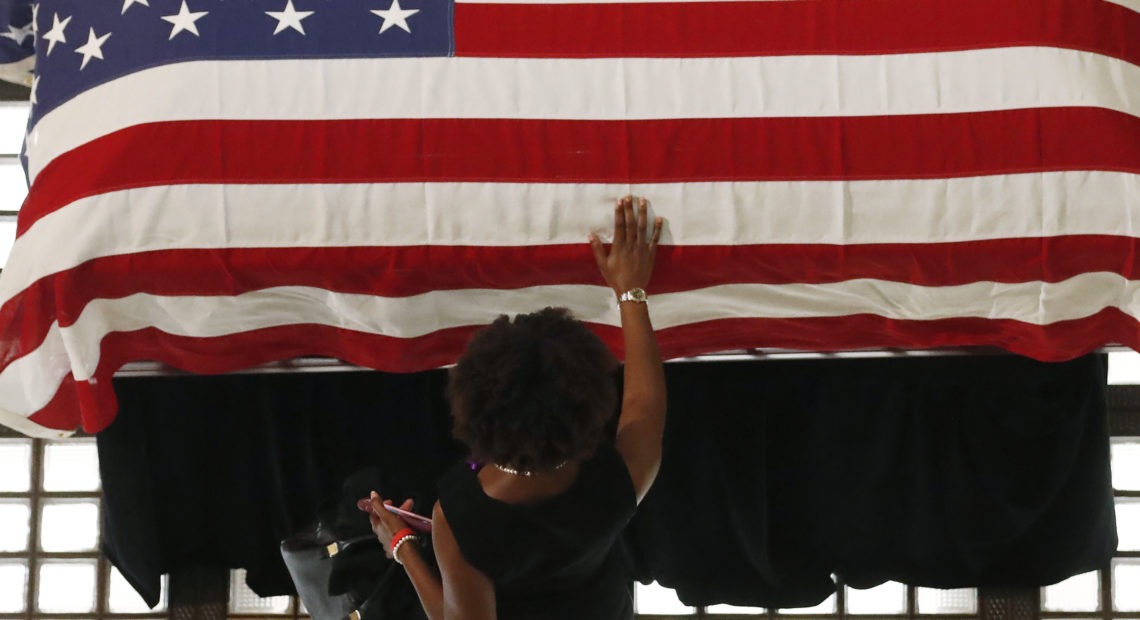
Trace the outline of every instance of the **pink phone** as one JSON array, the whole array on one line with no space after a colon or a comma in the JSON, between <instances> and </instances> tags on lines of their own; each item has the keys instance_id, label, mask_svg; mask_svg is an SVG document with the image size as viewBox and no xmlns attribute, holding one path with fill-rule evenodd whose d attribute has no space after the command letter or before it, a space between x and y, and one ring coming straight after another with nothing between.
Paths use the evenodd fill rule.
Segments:
<instances>
[{"instance_id":1,"label":"pink phone","mask_svg":"<svg viewBox=\"0 0 1140 620\"><path fill-rule=\"evenodd\" d=\"M384 507L390 512L399 516L411 527L422 532L430 533L432 529L432 520L415 513L403 510L393 505L384 504Z\"/></svg>"},{"instance_id":2,"label":"pink phone","mask_svg":"<svg viewBox=\"0 0 1140 620\"><path fill-rule=\"evenodd\" d=\"M399 516L411 527L422 532L430 533L432 529L432 520L412 512L406 511L392 505L384 504L385 508L390 512ZM370 498L364 498L357 501L357 507L362 511L370 513L373 512Z\"/></svg>"}]
</instances>

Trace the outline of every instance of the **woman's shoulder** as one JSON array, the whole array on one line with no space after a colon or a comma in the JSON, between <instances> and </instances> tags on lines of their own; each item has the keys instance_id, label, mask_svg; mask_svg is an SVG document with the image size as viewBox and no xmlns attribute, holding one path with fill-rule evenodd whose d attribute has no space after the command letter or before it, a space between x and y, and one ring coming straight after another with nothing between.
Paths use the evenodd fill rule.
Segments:
<instances>
[{"instance_id":1,"label":"woman's shoulder","mask_svg":"<svg viewBox=\"0 0 1140 620\"><path fill-rule=\"evenodd\" d=\"M443 474L437 481L437 489L438 497L443 506L450 508L449 504L461 503L466 504L474 498L478 483L476 477L478 466L464 460L456 463Z\"/></svg>"},{"instance_id":2,"label":"woman's shoulder","mask_svg":"<svg viewBox=\"0 0 1140 620\"><path fill-rule=\"evenodd\" d=\"M612 442L607 441L600 446L593 457L584 464L584 470L590 478L588 486L598 492L605 493L607 500L614 502L631 512L635 510L637 505L636 492L626 463Z\"/></svg>"}]
</instances>

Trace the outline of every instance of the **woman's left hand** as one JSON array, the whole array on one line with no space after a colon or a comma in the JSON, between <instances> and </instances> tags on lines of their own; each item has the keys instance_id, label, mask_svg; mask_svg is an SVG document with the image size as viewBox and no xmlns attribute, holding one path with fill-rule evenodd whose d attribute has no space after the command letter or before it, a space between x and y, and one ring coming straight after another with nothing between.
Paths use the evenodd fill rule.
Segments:
<instances>
[{"instance_id":1,"label":"woman's left hand","mask_svg":"<svg viewBox=\"0 0 1140 620\"><path fill-rule=\"evenodd\" d=\"M386 556L391 560L391 542L394 534L410 526L403 519L384 508L385 504L391 505L392 501L383 499L379 494L373 491L370 495L372 510L369 516L371 523L372 530L383 546ZM407 499L398 507L407 511L411 511L414 503L412 499Z\"/></svg>"}]
</instances>

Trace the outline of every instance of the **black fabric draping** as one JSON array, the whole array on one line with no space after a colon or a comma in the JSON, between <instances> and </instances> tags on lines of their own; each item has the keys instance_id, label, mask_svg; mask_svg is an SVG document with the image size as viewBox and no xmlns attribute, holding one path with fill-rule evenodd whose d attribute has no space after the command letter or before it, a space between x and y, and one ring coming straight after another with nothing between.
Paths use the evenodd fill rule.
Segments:
<instances>
[{"instance_id":1,"label":"black fabric draping","mask_svg":"<svg viewBox=\"0 0 1140 620\"><path fill-rule=\"evenodd\" d=\"M450 421L443 395L446 375L441 371L408 375L393 375L365 372L116 379L120 408L117 420L97 437L103 488L103 551L149 604L158 602L161 575L183 566L214 565L246 568L249 587L264 596L292 593L293 587L278 550L280 541L314 521L319 511L338 501L342 484L350 474L368 466L399 473L393 488L376 490L398 497L414 497L419 502L434 503L436 479L460 456L456 445L449 439Z\"/></svg>"},{"instance_id":2,"label":"black fabric draping","mask_svg":"<svg viewBox=\"0 0 1140 620\"><path fill-rule=\"evenodd\" d=\"M888 580L935 587L1044 585L1106 565L1117 544L1109 465L1105 398L1106 358L1094 355L1061 364L1046 364L1009 356L995 356L668 366L669 407L664 464L657 481L628 530L638 578L676 588L682 601L691 605L729 603L770 607L813 606L833 592L832 573L854 587L868 588Z\"/></svg>"},{"instance_id":3,"label":"black fabric draping","mask_svg":"<svg viewBox=\"0 0 1140 620\"><path fill-rule=\"evenodd\" d=\"M634 576L674 587L686 604L730 603L771 607L814 605L833 591L832 573L858 588L893 580L928 586L1041 585L1105 565L1116 545L1104 401L1105 359L1096 355L1061 364L1044 364L1010 356L787 362L729 362L668 364L669 409L663 470L623 538ZM104 488L103 550L149 602L157 599L160 574L188 565L213 564L247 568L250 587L266 596L292 589L278 552L278 541L313 521L320 507L335 498L346 475L368 465L399 474L396 494L434 502L435 480L460 454L448 437L449 421L443 396L444 372L412 374L355 373L128 379L115 382L122 406L116 422L98 437Z\"/></svg>"}]
</instances>

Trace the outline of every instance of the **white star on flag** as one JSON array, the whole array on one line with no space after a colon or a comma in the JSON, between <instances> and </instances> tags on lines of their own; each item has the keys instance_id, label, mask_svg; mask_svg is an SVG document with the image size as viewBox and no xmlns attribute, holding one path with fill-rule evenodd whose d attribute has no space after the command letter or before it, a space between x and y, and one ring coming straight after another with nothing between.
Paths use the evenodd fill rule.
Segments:
<instances>
[{"instance_id":1,"label":"white star on flag","mask_svg":"<svg viewBox=\"0 0 1140 620\"><path fill-rule=\"evenodd\" d=\"M123 3L121 14L125 14L128 8L132 6L137 3L149 7L149 0L124 0Z\"/></svg>"},{"instance_id":2,"label":"white star on flag","mask_svg":"<svg viewBox=\"0 0 1140 620\"><path fill-rule=\"evenodd\" d=\"M58 12L53 15L53 25L50 31L43 36L43 39L49 42L46 55L50 56L56 43L66 43L65 30L73 16L69 16L60 22Z\"/></svg>"},{"instance_id":3,"label":"white star on flag","mask_svg":"<svg viewBox=\"0 0 1140 620\"><path fill-rule=\"evenodd\" d=\"M84 69L92 57L100 59L104 59L101 47L111 35L110 32L100 37L96 35L94 29L90 27L88 41L83 45L75 49L76 53L83 55L83 59L81 65L81 70Z\"/></svg>"},{"instance_id":4,"label":"white star on flag","mask_svg":"<svg viewBox=\"0 0 1140 620\"><path fill-rule=\"evenodd\" d=\"M266 14L277 20L277 25L273 34L276 35L288 28L295 30L303 35L306 34L303 27L302 20L312 15L315 11L295 11L292 0L288 0L287 4L284 10L279 12L271 12L267 11Z\"/></svg>"},{"instance_id":5,"label":"white star on flag","mask_svg":"<svg viewBox=\"0 0 1140 620\"><path fill-rule=\"evenodd\" d=\"M407 23L407 18L419 12L419 9L402 9L398 0L393 0L392 4L388 10L372 10L371 12L384 20L381 28L378 34L382 34L387 30L394 26L398 27L411 34L411 30Z\"/></svg>"},{"instance_id":6,"label":"white star on flag","mask_svg":"<svg viewBox=\"0 0 1140 620\"><path fill-rule=\"evenodd\" d=\"M39 2L32 4L32 28L34 33L38 33L38 18Z\"/></svg>"},{"instance_id":7,"label":"white star on flag","mask_svg":"<svg viewBox=\"0 0 1140 620\"><path fill-rule=\"evenodd\" d=\"M0 34L0 36L11 39L17 43L17 45L22 45L24 41L27 37L32 35L32 28L30 24L22 28L18 28L12 25L8 25L9 32Z\"/></svg>"},{"instance_id":8,"label":"white star on flag","mask_svg":"<svg viewBox=\"0 0 1140 620\"><path fill-rule=\"evenodd\" d=\"M181 32L186 31L190 32L196 36L201 36L196 25L196 21L207 15L209 11L194 12L190 12L186 0L182 0L180 12L174 15L162 16L163 21L164 20L174 25L168 40L172 40L175 36Z\"/></svg>"}]
</instances>

